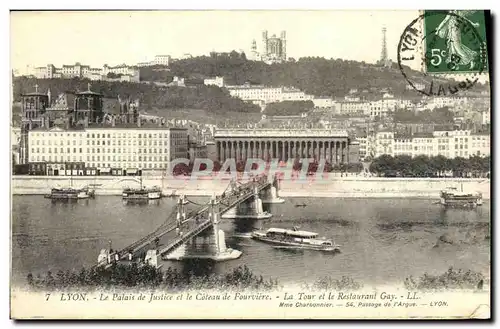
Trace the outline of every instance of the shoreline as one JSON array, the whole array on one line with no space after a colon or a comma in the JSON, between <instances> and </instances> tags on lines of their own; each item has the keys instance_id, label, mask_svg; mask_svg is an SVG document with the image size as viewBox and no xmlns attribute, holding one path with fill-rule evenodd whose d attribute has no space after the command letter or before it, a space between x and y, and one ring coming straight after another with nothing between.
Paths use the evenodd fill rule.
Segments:
<instances>
[{"instance_id":1,"label":"shoreline","mask_svg":"<svg viewBox=\"0 0 500 329\"><path fill-rule=\"evenodd\" d=\"M358 176L344 177L330 176L322 179L310 177L306 180L295 180L285 179L280 181L279 196L286 197L356 198L411 198L438 199L440 191L449 187L482 193L484 200L490 200L490 179L462 178L396 178L362 177ZM13 176L11 180L11 195L43 195L49 193L52 187L68 187L72 185L76 188L85 186L94 185L96 196L105 195L121 196L124 187L140 187L140 180L134 177L120 176L101 176L97 177L75 176L71 178L63 176ZM191 179L171 177L143 177L143 186L159 186L165 196L177 196L181 194L188 196L210 196L214 193L220 194L225 191L230 181L230 177L210 179L205 178Z\"/></svg>"}]
</instances>

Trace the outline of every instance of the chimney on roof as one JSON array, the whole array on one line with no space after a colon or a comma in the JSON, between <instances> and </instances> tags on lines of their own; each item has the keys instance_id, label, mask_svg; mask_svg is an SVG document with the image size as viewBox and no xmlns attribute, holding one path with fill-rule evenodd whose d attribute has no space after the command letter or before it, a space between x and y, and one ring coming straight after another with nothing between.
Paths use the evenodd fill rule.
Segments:
<instances>
[{"instance_id":1,"label":"chimney on roof","mask_svg":"<svg viewBox=\"0 0 500 329\"><path fill-rule=\"evenodd\" d=\"M115 118L113 115L111 118L111 126L114 127L115 127Z\"/></svg>"},{"instance_id":2,"label":"chimney on roof","mask_svg":"<svg viewBox=\"0 0 500 329\"><path fill-rule=\"evenodd\" d=\"M89 123L89 120L87 116L85 116L84 121L84 127L87 128Z\"/></svg>"},{"instance_id":3,"label":"chimney on roof","mask_svg":"<svg viewBox=\"0 0 500 329\"><path fill-rule=\"evenodd\" d=\"M141 118L139 117L137 121L137 126L140 127L141 127Z\"/></svg>"}]
</instances>

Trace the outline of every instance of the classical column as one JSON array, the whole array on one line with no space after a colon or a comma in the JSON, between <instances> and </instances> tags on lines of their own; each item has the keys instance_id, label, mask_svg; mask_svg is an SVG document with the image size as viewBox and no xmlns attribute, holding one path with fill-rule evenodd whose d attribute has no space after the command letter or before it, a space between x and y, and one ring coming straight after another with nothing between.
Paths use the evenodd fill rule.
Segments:
<instances>
[{"instance_id":1,"label":"classical column","mask_svg":"<svg viewBox=\"0 0 500 329\"><path fill-rule=\"evenodd\" d=\"M348 163L350 162L349 159L350 161L349 156L349 142L346 142L346 162Z\"/></svg>"},{"instance_id":2,"label":"classical column","mask_svg":"<svg viewBox=\"0 0 500 329\"><path fill-rule=\"evenodd\" d=\"M235 160L236 156L236 143L237 143L236 141L232 141L231 144L231 158Z\"/></svg>"},{"instance_id":3,"label":"classical column","mask_svg":"<svg viewBox=\"0 0 500 329\"><path fill-rule=\"evenodd\" d=\"M291 158L292 158L292 141L288 140L287 143L287 148L288 146L287 153L288 151L287 156L286 162L287 161Z\"/></svg>"},{"instance_id":4,"label":"classical column","mask_svg":"<svg viewBox=\"0 0 500 329\"><path fill-rule=\"evenodd\" d=\"M268 153L269 152L268 149L268 145L269 141L267 139L264 143L264 152L263 157L265 161L267 161Z\"/></svg>"},{"instance_id":5,"label":"classical column","mask_svg":"<svg viewBox=\"0 0 500 329\"><path fill-rule=\"evenodd\" d=\"M347 148L347 144L346 142L342 142L342 163L345 163L347 159L346 152Z\"/></svg>"},{"instance_id":6,"label":"classical column","mask_svg":"<svg viewBox=\"0 0 500 329\"><path fill-rule=\"evenodd\" d=\"M341 159L340 158L339 154L339 150L341 146L340 142L338 140L335 144L335 159L337 160L335 160L337 164L339 164Z\"/></svg>"}]
</instances>

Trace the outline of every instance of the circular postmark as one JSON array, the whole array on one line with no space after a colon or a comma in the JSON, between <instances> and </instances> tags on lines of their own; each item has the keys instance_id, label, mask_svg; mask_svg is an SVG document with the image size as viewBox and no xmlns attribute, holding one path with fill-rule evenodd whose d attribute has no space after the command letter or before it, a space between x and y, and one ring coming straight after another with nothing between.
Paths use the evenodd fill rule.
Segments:
<instances>
[{"instance_id":1,"label":"circular postmark","mask_svg":"<svg viewBox=\"0 0 500 329\"><path fill-rule=\"evenodd\" d=\"M470 88L475 85L482 73L487 70L487 56L485 39L477 29L481 25L466 18L472 11L426 11L407 26L401 36L398 46L397 59L399 68L405 79L412 88L421 93L428 96L449 96ZM422 70L422 74L415 74L414 69L419 66Z\"/></svg>"}]
</instances>

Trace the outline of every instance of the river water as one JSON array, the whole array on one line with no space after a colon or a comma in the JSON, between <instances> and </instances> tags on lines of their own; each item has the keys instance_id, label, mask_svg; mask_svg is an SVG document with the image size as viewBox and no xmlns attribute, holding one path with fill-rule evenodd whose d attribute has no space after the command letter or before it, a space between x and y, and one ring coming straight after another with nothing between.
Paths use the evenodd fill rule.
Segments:
<instances>
[{"instance_id":1,"label":"river water","mask_svg":"<svg viewBox=\"0 0 500 329\"><path fill-rule=\"evenodd\" d=\"M181 270L224 273L240 265L247 265L254 273L278 279L281 283L303 282L326 276L337 278L347 275L365 284L401 284L408 275L419 276L426 272L430 274L441 274L450 267L475 270L488 275L490 266L490 203L486 200L484 205L474 210L444 210L431 200L415 199L385 199L287 198L284 204L264 206L273 213L273 218L267 221L225 220L221 227L226 233L227 245L244 253L239 259L215 264L205 262L164 262L164 268L171 266ZM99 196L94 200L85 200L74 203L54 203L40 196L14 196L12 206L12 278L14 284L24 284L27 273L44 274L49 270L53 271L71 269L80 270L82 266L91 266L96 263L99 250L107 247L110 240L114 249L120 249L152 231L164 221L175 205L175 199L162 199L157 203L145 205L126 205L118 196ZM341 245L341 253L333 255L314 251L286 251L248 238L248 233L261 226L290 228L295 226L333 238L336 243ZM207 198L190 198L201 203ZM294 207L304 203L307 207Z\"/></svg>"}]
</instances>

